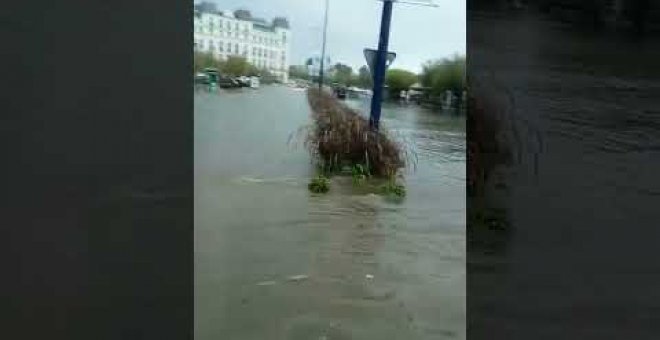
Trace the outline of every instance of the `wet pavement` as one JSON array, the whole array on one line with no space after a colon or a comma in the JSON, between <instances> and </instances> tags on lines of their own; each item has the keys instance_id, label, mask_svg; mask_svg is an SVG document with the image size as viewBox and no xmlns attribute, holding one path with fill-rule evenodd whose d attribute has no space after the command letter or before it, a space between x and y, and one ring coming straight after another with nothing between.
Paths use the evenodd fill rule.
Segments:
<instances>
[{"instance_id":1,"label":"wet pavement","mask_svg":"<svg viewBox=\"0 0 660 340\"><path fill-rule=\"evenodd\" d=\"M465 119L449 114L430 113L413 106L385 105L382 125L412 145L418 156L417 168L405 174L407 197L399 204L353 188L350 178L333 178L330 192L324 196L308 193L307 185L314 172L307 150L286 145L290 134L310 120L310 114L305 93L281 86L265 86L257 90L223 91L219 94L198 92L195 96L195 339L465 339ZM366 101L348 101L355 107L365 107Z\"/></svg>"}]
</instances>

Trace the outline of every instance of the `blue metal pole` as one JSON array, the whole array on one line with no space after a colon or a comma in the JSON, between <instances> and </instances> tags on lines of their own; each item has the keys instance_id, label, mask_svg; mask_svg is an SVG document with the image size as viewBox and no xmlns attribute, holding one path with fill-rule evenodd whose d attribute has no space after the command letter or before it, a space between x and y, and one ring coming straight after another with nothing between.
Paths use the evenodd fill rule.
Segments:
<instances>
[{"instance_id":1,"label":"blue metal pole","mask_svg":"<svg viewBox=\"0 0 660 340\"><path fill-rule=\"evenodd\" d=\"M392 14L393 0L384 0L380 32L378 48L376 56L373 87L373 94L371 102L370 125L373 129L377 130L379 126L379 122L381 113L381 107L383 95L383 89L386 65L386 59L388 48L390 28Z\"/></svg>"}]
</instances>

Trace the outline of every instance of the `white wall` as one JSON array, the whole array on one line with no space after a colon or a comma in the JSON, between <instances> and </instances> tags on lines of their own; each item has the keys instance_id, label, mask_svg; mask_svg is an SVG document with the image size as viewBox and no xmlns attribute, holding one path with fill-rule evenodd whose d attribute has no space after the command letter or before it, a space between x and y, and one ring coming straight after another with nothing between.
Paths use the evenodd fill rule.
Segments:
<instances>
[{"instance_id":1,"label":"white wall","mask_svg":"<svg viewBox=\"0 0 660 340\"><path fill-rule=\"evenodd\" d=\"M288 71L290 56L290 30L277 27L273 33L254 28L252 22L234 19L233 16L221 16L217 14L202 13L200 18L194 16L194 39L197 49L202 51L211 52L219 59L223 59L233 55L243 56L251 63L260 68L266 68L272 73L280 77L282 81L288 81ZM238 24L239 31L235 30Z\"/></svg>"}]
</instances>

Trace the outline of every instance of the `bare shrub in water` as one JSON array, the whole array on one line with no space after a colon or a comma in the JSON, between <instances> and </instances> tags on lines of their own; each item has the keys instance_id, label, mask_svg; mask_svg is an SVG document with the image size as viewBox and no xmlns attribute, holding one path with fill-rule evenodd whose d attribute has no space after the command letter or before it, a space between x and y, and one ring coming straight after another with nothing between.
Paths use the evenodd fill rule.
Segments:
<instances>
[{"instance_id":1,"label":"bare shrub in water","mask_svg":"<svg viewBox=\"0 0 660 340\"><path fill-rule=\"evenodd\" d=\"M362 165L369 175L393 178L406 165L405 158L409 156L405 150L397 143L381 128L379 132L375 132L370 129L368 120L362 117L358 113L339 102L328 93L311 88L308 91L308 98L314 117L314 124L308 128L300 130L297 134L303 134L302 139L305 145L319 162L324 171L339 171L345 166L351 167L358 164Z\"/></svg>"},{"instance_id":2,"label":"bare shrub in water","mask_svg":"<svg viewBox=\"0 0 660 340\"><path fill-rule=\"evenodd\" d=\"M467 187L469 196L480 196L484 194L485 186L491 172L500 164L506 163L510 160L511 154L508 145L503 145L501 141L498 137L504 128L503 121L492 112L495 108L488 101L470 96L468 100L467 129L468 177Z\"/></svg>"},{"instance_id":3,"label":"bare shrub in water","mask_svg":"<svg viewBox=\"0 0 660 340\"><path fill-rule=\"evenodd\" d=\"M523 145L531 145L537 143L539 148L542 148L542 141L537 132L529 127L525 130L521 130L514 115L515 103L515 98L508 88L500 85L497 81L492 81L489 87L480 87L478 91L470 91L467 109L467 144L468 160L467 164L468 220L468 229L477 226L482 226L492 229L508 229L508 212L500 207L496 207L486 198L489 194L487 188L494 185L508 187L507 178L501 183L492 176L499 167L505 168L514 166L523 160L525 150ZM471 237L479 234L468 233Z\"/></svg>"}]
</instances>

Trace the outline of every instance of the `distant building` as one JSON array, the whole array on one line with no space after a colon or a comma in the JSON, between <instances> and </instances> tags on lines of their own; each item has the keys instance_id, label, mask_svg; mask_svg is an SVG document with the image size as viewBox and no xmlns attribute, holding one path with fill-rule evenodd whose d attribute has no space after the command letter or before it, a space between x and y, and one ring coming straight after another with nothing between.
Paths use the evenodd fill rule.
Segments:
<instances>
[{"instance_id":1,"label":"distant building","mask_svg":"<svg viewBox=\"0 0 660 340\"><path fill-rule=\"evenodd\" d=\"M305 64L309 77L319 77L321 68L321 58L320 54L312 56L308 58ZM331 61L330 57L326 55L323 67L325 71L325 76L330 76L333 70Z\"/></svg>"},{"instance_id":2,"label":"distant building","mask_svg":"<svg viewBox=\"0 0 660 340\"><path fill-rule=\"evenodd\" d=\"M218 59L223 60L230 56L243 56L252 64L261 69L266 69L280 80L284 82L288 81L288 75L291 34L288 19L281 17L276 17L270 23L263 19L253 17L248 10L241 9L234 12L226 11L218 11L213 3L203 2L194 6L194 47L196 51L210 52Z\"/></svg>"}]
</instances>

